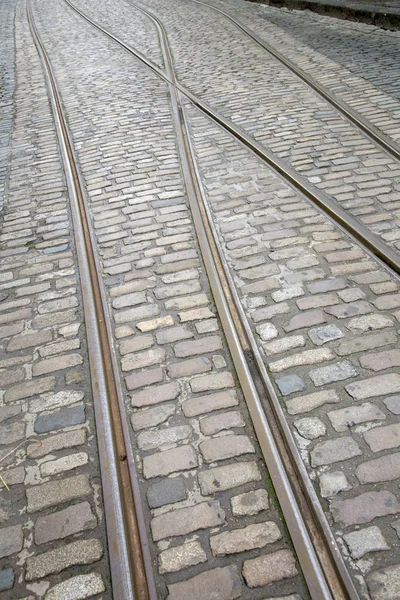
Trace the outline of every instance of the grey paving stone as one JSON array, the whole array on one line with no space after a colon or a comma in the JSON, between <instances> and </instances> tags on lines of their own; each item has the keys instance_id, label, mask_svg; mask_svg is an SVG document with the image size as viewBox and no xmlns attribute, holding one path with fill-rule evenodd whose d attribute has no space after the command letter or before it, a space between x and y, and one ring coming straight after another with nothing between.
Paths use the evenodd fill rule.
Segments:
<instances>
[{"instance_id":1,"label":"grey paving stone","mask_svg":"<svg viewBox=\"0 0 400 600\"><path fill-rule=\"evenodd\" d=\"M204 413L208 413L219 409L232 407L238 405L239 402L235 390L227 390L224 391L188 399L182 403L182 410L186 417L193 417Z\"/></svg>"},{"instance_id":2,"label":"grey paving stone","mask_svg":"<svg viewBox=\"0 0 400 600\"><path fill-rule=\"evenodd\" d=\"M386 418L385 414L375 405L369 402L367 402L358 406L351 406L334 411L327 412L327 415L336 431L342 432L355 425L370 421L385 420Z\"/></svg>"},{"instance_id":3,"label":"grey paving stone","mask_svg":"<svg viewBox=\"0 0 400 600\"><path fill-rule=\"evenodd\" d=\"M15 577L14 572L11 568L6 569L0 570L0 591L4 591L12 588L14 584Z\"/></svg>"},{"instance_id":4,"label":"grey paving stone","mask_svg":"<svg viewBox=\"0 0 400 600\"><path fill-rule=\"evenodd\" d=\"M355 382L346 386L346 390L350 396L358 400L362 400L368 398L400 392L400 374L394 373L389 373L389 374L378 376L368 379Z\"/></svg>"},{"instance_id":5,"label":"grey paving stone","mask_svg":"<svg viewBox=\"0 0 400 600\"><path fill-rule=\"evenodd\" d=\"M337 472L325 473L320 476L320 488L322 497L331 497L336 495L341 491L345 491L351 489L351 487L347 480L345 474L339 471Z\"/></svg>"},{"instance_id":6,"label":"grey paving stone","mask_svg":"<svg viewBox=\"0 0 400 600\"><path fill-rule=\"evenodd\" d=\"M276 552L245 561L243 565L243 575L249 588L252 588L267 585L276 581L280 581L284 579L291 578L297 575L297 570L295 564L295 559L292 553L288 550L279 550Z\"/></svg>"},{"instance_id":7,"label":"grey paving stone","mask_svg":"<svg viewBox=\"0 0 400 600\"><path fill-rule=\"evenodd\" d=\"M34 556L28 557L26 564L27 567L25 577L27 581L43 578L54 573L59 573L63 570L76 565L83 565L99 561L103 554L103 547L101 541L97 539L79 540L47 552Z\"/></svg>"},{"instance_id":8,"label":"grey paving stone","mask_svg":"<svg viewBox=\"0 0 400 600\"><path fill-rule=\"evenodd\" d=\"M224 436L208 439L200 443L199 448L203 456L204 461L207 463L223 460L244 454L256 452L253 445L248 437L244 435L227 435Z\"/></svg>"},{"instance_id":9,"label":"grey paving stone","mask_svg":"<svg viewBox=\"0 0 400 600\"><path fill-rule=\"evenodd\" d=\"M197 564L207 562L207 556L202 547L198 542L189 542L179 546L178 546L162 551L159 556L159 571L161 574L171 572L175 572Z\"/></svg>"},{"instance_id":10,"label":"grey paving stone","mask_svg":"<svg viewBox=\"0 0 400 600\"><path fill-rule=\"evenodd\" d=\"M197 455L192 446L188 445L182 446L154 454L143 458L143 473L145 478L148 479L153 477L167 475L179 471L190 470L196 467L198 463Z\"/></svg>"},{"instance_id":11,"label":"grey paving stone","mask_svg":"<svg viewBox=\"0 0 400 600\"><path fill-rule=\"evenodd\" d=\"M336 390L327 390L325 391L316 392L303 396L297 397L287 401L286 405L288 413L293 415L308 412L326 404L337 403L341 402Z\"/></svg>"},{"instance_id":12,"label":"grey paving stone","mask_svg":"<svg viewBox=\"0 0 400 600\"><path fill-rule=\"evenodd\" d=\"M286 375L288 376L279 377L275 381L280 391L284 396L297 392L301 391L305 389L305 385L302 379L297 375Z\"/></svg>"},{"instance_id":13,"label":"grey paving stone","mask_svg":"<svg viewBox=\"0 0 400 600\"><path fill-rule=\"evenodd\" d=\"M245 422L240 412L238 411L229 411L214 415L200 419L200 429L204 435L212 435L220 431L235 428L241 428L245 426Z\"/></svg>"},{"instance_id":14,"label":"grey paving stone","mask_svg":"<svg viewBox=\"0 0 400 600\"><path fill-rule=\"evenodd\" d=\"M83 423L86 421L84 405L77 405L79 406L69 407L52 413L39 415L35 422L34 427L36 433L43 433Z\"/></svg>"},{"instance_id":15,"label":"grey paving stone","mask_svg":"<svg viewBox=\"0 0 400 600\"><path fill-rule=\"evenodd\" d=\"M225 567L212 569L204 572L194 577L182 582L173 584L168 586L169 595L168 600L186 600L190 597L193 600L204 600L204 598L211 600L233 600L240 597L242 592L242 586L241 579L236 566L231 565Z\"/></svg>"},{"instance_id":16,"label":"grey paving stone","mask_svg":"<svg viewBox=\"0 0 400 600\"><path fill-rule=\"evenodd\" d=\"M13 526L2 528L2 533L0 537L0 558L6 557L21 551L23 544L23 532L21 524Z\"/></svg>"},{"instance_id":17,"label":"grey paving stone","mask_svg":"<svg viewBox=\"0 0 400 600\"><path fill-rule=\"evenodd\" d=\"M261 480L261 474L255 462L238 462L224 466L212 468L199 473L199 484L203 495L206 495L236 487L252 481L257 481Z\"/></svg>"},{"instance_id":18,"label":"grey paving stone","mask_svg":"<svg viewBox=\"0 0 400 600\"><path fill-rule=\"evenodd\" d=\"M387 567L383 567L378 570L368 574L367 577L368 589L371 595L372 600L394 600L400 596L400 564Z\"/></svg>"},{"instance_id":19,"label":"grey paving stone","mask_svg":"<svg viewBox=\"0 0 400 600\"><path fill-rule=\"evenodd\" d=\"M340 462L362 454L361 450L353 438L349 437L342 437L318 443L311 452L311 465L314 467Z\"/></svg>"},{"instance_id":20,"label":"grey paving stone","mask_svg":"<svg viewBox=\"0 0 400 600\"><path fill-rule=\"evenodd\" d=\"M162 481L154 484L148 488L147 494L147 498L150 508L157 508L164 505L174 503L183 500L187 497L187 493L183 479L179 478L167 478Z\"/></svg>"},{"instance_id":21,"label":"grey paving stone","mask_svg":"<svg viewBox=\"0 0 400 600\"><path fill-rule=\"evenodd\" d=\"M45 595L45 600L83 600L87 598L92 597L105 591L105 587L101 575L97 573L90 573L72 577L50 588Z\"/></svg>"},{"instance_id":22,"label":"grey paving stone","mask_svg":"<svg viewBox=\"0 0 400 600\"><path fill-rule=\"evenodd\" d=\"M396 395L398 396L393 396L384 400L383 401L389 410L391 412L396 415L400 414L400 395Z\"/></svg>"},{"instance_id":23,"label":"grey paving stone","mask_svg":"<svg viewBox=\"0 0 400 600\"><path fill-rule=\"evenodd\" d=\"M254 524L243 528L225 532L211 537L210 542L211 549L214 556L224 556L263 547L267 545L275 542L283 537L277 525L272 521Z\"/></svg>"},{"instance_id":24,"label":"grey paving stone","mask_svg":"<svg viewBox=\"0 0 400 600\"><path fill-rule=\"evenodd\" d=\"M331 341L344 337L344 333L335 325L327 325L322 327L311 329L308 333L311 340L314 344L319 346Z\"/></svg>"},{"instance_id":25,"label":"grey paving stone","mask_svg":"<svg viewBox=\"0 0 400 600\"><path fill-rule=\"evenodd\" d=\"M174 381L161 385L150 387L140 391L134 392L131 396L131 405L136 408L154 405L177 398L180 392L180 385Z\"/></svg>"},{"instance_id":26,"label":"grey paving stone","mask_svg":"<svg viewBox=\"0 0 400 600\"><path fill-rule=\"evenodd\" d=\"M323 422L319 418L315 417L306 417L294 422L294 425L300 435L305 438L312 440L322 436L326 434L326 428Z\"/></svg>"},{"instance_id":27,"label":"grey paving stone","mask_svg":"<svg viewBox=\"0 0 400 600\"><path fill-rule=\"evenodd\" d=\"M236 516L254 515L264 510L268 510L269 506L268 492L262 488L254 491L247 492L231 498L232 513Z\"/></svg>"},{"instance_id":28,"label":"grey paving stone","mask_svg":"<svg viewBox=\"0 0 400 600\"><path fill-rule=\"evenodd\" d=\"M361 558L370 552L389 550L390 548L387 543L380 530L377 526L373 526L359 530L351 532L343 536L346 543L349 548L352 558L357 559Z\"/></svg>"},{"instance_id":29,"label":"grey paving stone","mask_svg":"<svg viewBox=\"0 0 400 600\"><path fill-rule=\"evenodd\" d=\"M165 445L175 444L180 441L185 440L191 437L193 430L189 425L182 425L178 426L167 426L166 428L141 432L137 437L138 447L142 450L149 450L159 448Z\"/></svg>"},{"instance_id":30,"label":"grey paving stone","mask_svg":"<svg viewBox=\"0 0 400 600\"><path fill-rule=\"evenodd\" d=\"M68 507L64 510L58 511L37 519L34 527L35 543L39 545L58 539L61 539L86 530L95 528L97 525L97 521L96 517L92 512L89 502L82 502Z\"/></svg>"},{"instance_id":31,"label":"grey paving stone","mask_svg":"<svg viewBox=\"0 0 400 600\"><path fill-rule=\"evenodd\" d=\"M337 346L336 351L338 354L344 356L359 352L370 350L383 346L397 343L397 335L393 332L385 332L383 333L365 335L351 339L346 339Z\"/></svg>"},{"instance_id":32,"label":"grey paving stone","mask_svg":"<svg viewBox=\"0 0 400 600\"><path fill-rule=\"evenodd\" d=\"M173 537L187 534L200 529L204 529L217 526L223 524L225 520L225 514L218 501L210 501L208 502L203 502L187 508L176 509L155 517L151 520L151 528L153 540L158 541L165 538Z\"/></svg>"},{"instance_id":33,"label":"grey paving stone","mask_svg":"<svg viewBox=\"0 0 400 600\"><path fill-rule=\"evenodd\" d=\"M344 380L358 375L357 369L348 361L342 361L337 363L310 371L309 375L315 386L317 387Z\"/></svg>"},{"instance_id":34,"label":"grey paving stone","mask_svg":"<svg viewBox=\"0 0 400 600\"><path fill-rule=\"evenodd\" d=\"M66 478L26 488L27 502L27 512L32 513L52 506L56 506L82 496L90 495L91 491L88 475L80 475L72 477Z\"/></svg>"}]
</instances>

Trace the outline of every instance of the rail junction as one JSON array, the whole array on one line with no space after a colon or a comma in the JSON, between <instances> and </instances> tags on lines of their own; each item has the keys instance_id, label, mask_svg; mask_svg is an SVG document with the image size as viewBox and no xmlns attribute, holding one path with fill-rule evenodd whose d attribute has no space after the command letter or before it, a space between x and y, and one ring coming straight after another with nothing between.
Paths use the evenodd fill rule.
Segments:
<instances>
[{"instance_id":1,"label":"rail junction","mask_svg":"<svg viewBox=\"0 0 400 600\"><path fill-rule=\"evenodd\" d=\"M398 345L400 314L400 139L399 68L393 58L400 47L400 34L362 24L231 0L52 0L3 0L5 72L2 102L10 117L1 124L2 147L0 177L2 203L0 246L0 598L6 600L154 599L268 600L397 600L400 596L400 352ZM306 28L326 37L326 48L317 49L303 40ZM343 39L343 58L336 38Z\"/></svg>"}]
</instances>

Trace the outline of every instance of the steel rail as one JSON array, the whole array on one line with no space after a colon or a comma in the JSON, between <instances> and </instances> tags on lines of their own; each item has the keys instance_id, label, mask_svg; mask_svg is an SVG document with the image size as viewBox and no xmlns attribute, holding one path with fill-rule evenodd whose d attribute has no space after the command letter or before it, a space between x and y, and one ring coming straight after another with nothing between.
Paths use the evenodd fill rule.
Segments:
<instances>
[{"instance_id":1,"label":"steel rail","mask_svg":"<svg viewBox=\"0 0 400 600\"><path fill-rule=\"evenodd\" d=\"M145 525L138 501L133 492L137 487L137 481L131 481L130 463L133 459L131 447L126 441L126 432L121 414L121 395L118 384L118 372L115 368L115 357L110 339L109 318L98 262L95 252L81 177L78 169L73 146L52 66L34 20L31 0L27 0L27 17L32 37L42 64L61 153L70 201L85 317L89 359L99 453L103 496L113 594L119 600L157 600L147 543L143 538Z\"/></svg>"},{"instance_id":2,"label":"steel rail","mask_svg":"<svg viewBox=\"0 0 400 600\"><path fill-rule=\"evenodd\" d=\"M348 120L357 127L374 142L398 161L400 161L400 146L367 119L323 85L319 83L312 77L268 43L266 42L246 26L238 21L227 12L201 0L190 0L194 3L205 6L210 9L223 15L250 38L298 77L311 88L321 97L342 114Z\"/></svg>"},{"instance_id":3,"label":"steel rail","mask_svg":"<svg viewBox=\"0 0 400 600\"><path fill-rule=\"evenodd\" d=\"M287 470L290 460L281 435L277 444L276 438L279 425L273 423L271 428L272 414L267 415L259 394L275 396L273 403L280 404L267 374L259 352L252 353L256 344L254 339L245 338L251 331L246 319L242 320L244 315L238 308L239 301L232 281L227 275L221 252L208 216L205 200L201 192L201 184L191 145L190 136L174 71L167 37L161 22L153 18L158 30L167 73L163 78L168 84L172 99L173 117L188 196L205 265L227 340L257 434L295 549L312 597L316 599L359 598L343 561L300 457L281 409L286 428L285 433L291 438L290 451L298 454L294 462L308 482L304 487L315 496L311 500L312 513L300 485L295 485L295 494L292 487L296 473L291 467L289 476ZM313 540L311 541L302 511L312 518L319 511L317 523L312 529ZM108 36L132 54L138 57L136 52L107 31ZM102 30L102 28L69 2L65 0L71 7L93 25ZM339 554L330 565L331 554L335 552ZM321 542L320 530L327 539L325 543ZM257 375L255 364L262 375ZM326 568L321 568L320 559Z\"/></svg>"},{"instance_id":4,"label":"steel rail","mask_svg":"<svg viewBox=\"0 0 400 600\"><path fill-rule=\"evenodd\" d=\"M203 113L244 145L266 163L287 182L295 189L316 205L338 225L366 248L368 252L382 261L382 265L387 267L396 274L400 276L400 254L387 244L358 220L341 208L336 201L323 191L318 189L301 176L291 167L254 139L245 131L201 99L177 81L175 76L175 84L179 91L185 96ZM135 56L168 84L172 83L170 77L161 69L139 51L121 40L85 14L68 0L64 0L71 8L87 21L129 53ZM134 5L144 13L153 14L136 4ZM131 1L125 0L131 5Z\"/></svg>"}]
</instances>

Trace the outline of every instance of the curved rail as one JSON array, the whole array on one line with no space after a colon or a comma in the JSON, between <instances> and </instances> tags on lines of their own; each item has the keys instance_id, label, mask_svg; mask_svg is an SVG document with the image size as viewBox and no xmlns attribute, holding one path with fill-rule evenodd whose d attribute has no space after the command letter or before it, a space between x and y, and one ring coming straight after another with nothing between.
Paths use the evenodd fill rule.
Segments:
<instances>
[{"instance_id":1,"label":"curved rail","mask_svg":"<svg viewBox=\"0 0 400 600\"><path fill-rule=\"evenodd\" d=\"M205 199L202 193L182 100L190 94L177 83L167 37L161 22L147 11L130 2L134 6L149 16L158 30L166 68L166 74L138 52L131 48L71 4L69 0L65 0L70 7L126 50L141 60L167 82L171 95L173 111L173 117L188 196L204 261L223 327L238 375L268 469L278 497L301 566L312 598L316 600L341 599L357 599L358 595L345 566L295 444L272 384L268 376L243 310L217 240ZM269 399L271 406L266 409L264 397Z\"/></svg>"},{"instance_id":2,"label":"curved rail","mask_svg":"<svg viewBox=\"0 0 400 600\"><path fill-rule=\"evenodd\" d=\"M51 63L36 26L32 11L31 0L27 0L27 16L32 36L42 63L61 152L71 205L85 317L99 454L113 593L114 597L123 600L157 600L150 559L145 538L145 525L140 503L137 494L137 482L132 472L133 460L130 444L126 442L127 434L121 414L122 407L114 354L110 339L110 324L89 222L82 184L68 127Z\"/></svg>"},{"instance_id":3,"label":"curved rail","mask_svg":"<svg viewBox=\"0 0 400 600\"><path fill-rule=\"evenodd\" d=\"M358 220L341 208L336 201L323 191L318 189L301 176L291 167L255 140L239 126L235 124L178 82L175 75L171 76L148 59L139 51L124 42L72 4L69 0L64 0L69 6L91 24L129 53L137 58L168 84L174 83L179 91L207 116L242 143L294 187L298 191L321 209L337 224L367 249L368 253L380 259L384 265L400 276L400 254L394 250L379 237L373 233ZM139 5L126 1L153 19L157 19L154 15Z\"/></svg>"},{"instance_id":4,"label":"curved rail","mask_svg":"<svg viewBox=\"0 0 400 600\"><path fill-rule=\"evenodd\" d=\"M205 6L210 9L221 14L234 24L237 28L243 32L258 45L265 50L304 82L326 101L343 115L348 120L355 125L366 135L377 144L386 152L400 162L400 147L381 131L347 104L330 91L323 85L318 82L272 46L263 40L249 28L238 21L226 12L208 3L201 0L190 0L194 3Z\"/></svg>"}]
</instances>

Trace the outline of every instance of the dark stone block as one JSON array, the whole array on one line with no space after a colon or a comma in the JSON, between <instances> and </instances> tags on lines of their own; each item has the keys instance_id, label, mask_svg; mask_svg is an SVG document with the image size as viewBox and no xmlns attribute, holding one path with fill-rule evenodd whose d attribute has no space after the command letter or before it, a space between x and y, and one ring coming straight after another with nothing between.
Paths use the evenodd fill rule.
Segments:
<instances>
[{"instance_id":1,"label":"dark stone block","mask_svg":"<svg viewBox=\"0 0 400 600\"><path fill-rule=\"evenodd\" d=\"M186 491L184 483L182 479L174 478L173 479L167 478L160 482L152 485L147 492L147 497L150 508L156 508L168 504L169 504L186 499Z\"/></svg>"}]
</instances>

